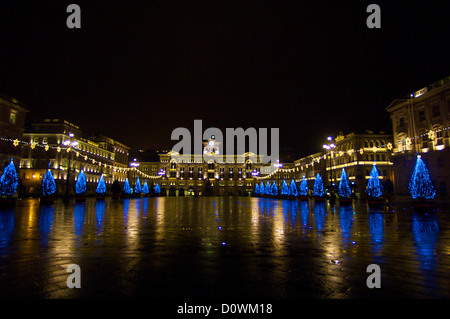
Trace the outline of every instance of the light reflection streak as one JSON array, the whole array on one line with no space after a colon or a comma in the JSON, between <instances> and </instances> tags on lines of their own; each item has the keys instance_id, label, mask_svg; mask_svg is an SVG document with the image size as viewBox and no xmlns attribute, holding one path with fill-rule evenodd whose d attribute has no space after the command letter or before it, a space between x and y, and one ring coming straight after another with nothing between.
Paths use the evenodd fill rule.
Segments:
<instances>
[{"instance_id":1,"label":"light reflection streak","mask_svg":"<svg viewBox=\"0 0 450 319\"><path fill-rule=\"evenodd\" d=\"M375 252L379 251L382 247L383 243L384 227L384 216L382 212L382 210L370 209L369 212L369 229L371 237L372 243L373 248Z\"/></svg>"},{"instance_id":2,"label":"light reflection streak","mask_svg":"<svg viewBox=\"0 0 450 319\"><path fill-rule=\"evenodd\" d=\"M339 213L340 225L342 232L342 236L344 241L348 241L350 237L350 233L352 225L353 210L352 206L346 205L344 205L339 207Z\"/></svg>"},{"instance_id":3,"label":"light reflection streak","mask_svg":"<svg viewBox=\"0 0 450 319\"><path fill-rule=\"evenodd\" d=\"M424 270L434 270L435 264L435 246L438 239L439 228L436 215L434 213L428 214L418 214L414 213L413 216L413 223L412 228L415 245L417 252L418 260L421 264Z\"/></svg>"},{"instance_id":4,"label":"light reflection streak","mask_svg":"<svg viewBox=\"0 0 450 319\"><path fill-rule=\"evenodd\" d=\"M75 236L80 237L83 231L84 222L85 216L85 203L75 203L73 217L74 215L74 224Z\"/></svg>"},{"instance_id":5,"label":"light reflection streak","mask_svg":"<svg viewBox=\"0 0 450 319\"><path fill-rule=\"evenodd\" d=\"M8 210L2 211L0 214L0 248L4 248L9 246L9 245L12 241L12 239L14 231L14 219L15 221L14 209L10 209Z\"/></svg>"},{"instance_id":6,"label":"light reflection streak","mask_svg":"<svg viewBox=\"0 0 450 319\"><path fill-rule=\"evenodd\" d=\"M300 214L301 220L303 226L306 227L308 226L309 208L309 204L308 201L301 201L299 206L300 210Z\"/></svg>"},{"instance_id":7,"label":"light reflection streak","mask_svg":"<svg viewBox=\"0 0 450 319\"><path fill-rule=\"evenodd\" d=\"M54 209L53 205L48 205L50 206L43 206L40 208L39 215L39 224L40 236L40 240L42 244L48 245L50 237L50 233L52 229L53 223L54 213Z\"/></svg>"},{"instance_id":8,"label":"light reflection streak","mask_svg":"<svg viewBox=\"0 0 450 319\"><path fill-rule=\"evenodd\" d=\"M103 200L97 200L95 204L96 217L97 235L101 234L103 230L103 222L105 213L106 205L105 201Z\"/></svg>"},{"instance_id":9,"label":"light reflection streak","mask_svg":"<svg viewBox=\"0 0 450 319\"><path fill-rule=\"evenodd\" d=\"M317 202L319 203L314 203L314 212L315 224L316 228L320 231L324 227L325 217L325 203L323 203Z\"/></svg>"},{"instance_id":10,"label":"light reflection streak","mask_svg":"<svg viewBox=\"0 0 450 319\"><path fill-rule=\"evenodd\" d=\"M148 197L144 197L143 200L143 216L146 217L147 217L148 205L149 199Z\"/></svg>"},{"instance_id":11,"label":"light reflection streak","mask_svg":"<svg viewBox=\"0 0 450 319\"><path fill-rule=\"evenodd\" d=\"M156 235L156 239L157 241L161 241L164 237L165 223L165 211L166 197L156 197L155 200L155 213Z\"/></svg>"}]
</instances>

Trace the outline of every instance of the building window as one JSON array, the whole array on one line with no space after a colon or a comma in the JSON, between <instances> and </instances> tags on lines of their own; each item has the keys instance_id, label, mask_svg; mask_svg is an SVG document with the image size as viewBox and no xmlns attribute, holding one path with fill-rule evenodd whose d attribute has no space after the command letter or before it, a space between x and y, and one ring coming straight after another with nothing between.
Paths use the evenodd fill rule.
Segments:
<instances>
[{"instance_id":1,"label":"building window","mask_svg":"<svg viewBox=\"0 0 450 319\"><path fill-rule=\"evenodd\" d=\"M422 137L422 148L428 148L428 141L429 139L427 133L426 135Z\"/></svg>"},{"instance_id":2,"label":"building window","mask_svg":"<svg viewBox=\"0 0 450 319\"><path fill-rule=\"evenodd\" d=\"M443 141L444 133L443 131L439 131L436 133L437 141L436 145L443 145Z\"/></svg>"},{"instance_id":3,"label":"building window","mask_svg":"<svg viewBox=\"0 0 450 319\"><path fill-rule=\"evenodd\" d=\"M402 149L401 150L403 151L407 151L407 146L406 139L403 139L401 142Z\"/></svg>"},{"instance_id":4,"label":"building window","mask_svg":"<svg viewBox=\"0 0 450 319\"><path fill-rule=\"evenodd\" d=\"M440 195L443 197L446 197L447 195L447 190L446 183L445 181L441 181L439 184Z\"/></svg>"},{"instance_id":5,"label":"building window","mask_svg":"<svg viewBox=\"0 0 450 319\"><path fill-rule=\"evenodd\" d=\"M13 110L10 111L10 116L9 123L12 124L16 124L16 115L17 111Z\"/></svg>"},{"instance_id":6,"label":"building window","mask_svg":"<svg viewBox=\"0 0 450 319\"><path fill-rule=\"evenodd\" d=\"M399 126L401 127L405 126L405 122L404 117L401 117L399 120Z\"/></svg>"},{"instance_id":7,"label":"building window","mask_svg":"<svg viewBox=\"0 0 450 319\"><path fill-rule=\"evenodd\" d=\"M438 168L444 168L445 166L443 157L438 157L437 160L437 164Z\"/></svg>"},{"instance_id":8,"label":"building window","mask_svg":"<svg viewBox=\"0 0 450 319\"><path fill-rule=\"evenodd\" d=\"M432 111L433 117L436 117L440 116L440 110L439 105L435 105L432 107Z\"/></svg>"},{"instance_id":9,"label":"building window","mask_svg":"<svg viewBox=\"0 0 450 319\"><path fill-rule=\"evenodd\" d=\"M419 121L424 121L426 120L425 116L425 112L426 111L422 110L418 112Z\"/></svg>"}]
</instances>

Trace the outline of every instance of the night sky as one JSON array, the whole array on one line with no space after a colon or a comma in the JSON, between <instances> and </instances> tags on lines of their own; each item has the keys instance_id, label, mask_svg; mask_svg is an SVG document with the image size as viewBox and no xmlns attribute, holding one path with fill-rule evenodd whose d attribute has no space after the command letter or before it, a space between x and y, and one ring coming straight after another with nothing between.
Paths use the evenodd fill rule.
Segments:
<instances>
[{"instance_id":1,"label":"night sky","mask_svg":"<svg viewBox=\"0 0 450 319\"><path fill-rule=\"evenodd\" d=\"M83 132L100 132L134 148L170 148L177 142L169 140L172 130L180 126L193 130L193 119L203 119L203 128L214 126L225 131L226 127L280 127L280 140L282 148L292 148L303 156L319 151L327 136L367 129L391 133L391 122L386 107L394 100L450 75L450 1L272 1L106 1L2 1L0 5L1 49L0 56L0 92L26 102L32 119L61 118L80 126ZM81 29L68 29L66 8L71 2L81 6ZM381 6L381 29L368 29L366 8L372 2Z\"/></svg>"}]
</instances>

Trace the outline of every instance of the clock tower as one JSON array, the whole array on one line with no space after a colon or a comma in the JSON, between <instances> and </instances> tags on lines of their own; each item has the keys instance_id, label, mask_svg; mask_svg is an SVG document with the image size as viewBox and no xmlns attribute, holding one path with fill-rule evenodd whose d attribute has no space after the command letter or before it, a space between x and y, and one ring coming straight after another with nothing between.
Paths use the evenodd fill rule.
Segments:
<instances>
[{"instance_id":1,"label":"clock tower","mask_svg":"<svg viewBox=\"0 0 450 319\"><path fill-rule=\"evenodd\" d=\"M220 142L216 141L214 135L211 135L211 137L207 142L203 142L204 147L203 154L208 155L219 155L220 153Z\"/></svg>"}]
</instances>

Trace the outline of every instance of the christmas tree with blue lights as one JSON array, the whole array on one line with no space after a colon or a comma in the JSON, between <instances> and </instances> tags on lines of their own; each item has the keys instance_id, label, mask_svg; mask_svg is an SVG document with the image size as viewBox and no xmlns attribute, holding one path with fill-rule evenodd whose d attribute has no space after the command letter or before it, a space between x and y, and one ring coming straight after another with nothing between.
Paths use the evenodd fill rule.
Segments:
<instances>
[{"instance_id":1,"label":"christmas tree with blue lights","mask_svg":"<svg viewBox=\"0 0 450 319\"><path fill-rule=\"evenodd\" d=\"M370 174L367 186L365 191L369 197L376 198L380 197L383 193L382 190L382 186L379 179L379 174L375 164L374 164Z\"/></svg>"},{"instance_id":2,"label":"christmas tree with blue lights","mask_svg":"<svg viewBox=\"0 0 450 319\"><path fill-rule=\"evenodd\" d=\"M265 191L265 195L271 195L271 187L269 181L266 182Z\"/></svg>"},{"instance_id":3,"label":"christmas tree with blue lights","mask_svg":"<svg viewBox=\"0 0 450 319\"><path fill-rule=\"evenodd\" d=\"M126 178L123 189L124 194L129 195L133 192L132 191L129 183L128 178Z\"/></svg>"},{"instance_id":4,"label":"christmas tree with blue lights","mask_svg":"<svg viewBox=\"0 0 450 319\"><path fill-rule=\"evenodd\" d=\"M3 195L10 196L15 194L17 190L18 184L18 179L16 170L13 161L12 157L10 163L6 166L1 177L0 178L0 187L1 195Z\"/></svg>"},{"instance_id":5,"label":"christmas tree with blue lights","mask_svg":"<svg viewBox=\"0 0 450 319\"><path fill-rule=\"evenodd\" d=\"M338 193L339 197L345 198L349 198L351 196L352 192L350 186L349 180L346 173L345 169L343 168L341 172L341 177L338 188Z\"/></svg>"},{"instance_id":6,"label":"christmas tree with blue lights","mask_svg":"<svg viewBox=\"0 0 450 319\"><path fill-rule=\"evenodd\" d=\"M259 185L260 184L256 183L255 190L254 192L255 196L259 196L260 194Z\"/></svg>"},{"instance_id":7,"label":"christmas tree with blue lights","mask_svg":"<svg viewBox=\"0 0 450 319\"><path fill-rule=\"evenodd\" d=\"M44 197L49 196L55 193L56 189L56 184L52 173L50 169L49 168L43 178L42 183L42 193Z\"/></svg>"},{"instance_id":8,"label":"christmas tree with blue lights","mask_svg":"<svg viewBox=\"0 0 450 319\"><path fill-rule=\"evenodd\" d=\"M144 184L142 188L142 192L144 195L148 195L149 193L149 188L147 182L146 178Z\"/></svg>"},{"instance_id":9,"label":"christmas tree with blue lights","mask_svg":"<svg viewBox=\"0 0 450 319\"><path fill-rule=\"evenodd\" d=\"M139 176L137 178L135 187L134 192L136 194L140 194L142 189L141 186Z\"/></svg>"},{"instance_id":10,"label":"christmas tree with blue lights","mask_svg":"<svg viewBox=\"0 0 450 319\"><path fill-rule=\"evenodd\" d=\"M77 178L77 180L75 186L75 192L80 195L85 193L87 189L86 182L86 178L83 170L81 170Z\"/></svg>"},{"instance_id":11,"label":"christmas tree with blue lights","mask_svg":"<svg viewBox=\"0 0 450 319\"><path fill-rule=\"evenodd\" d=\"M104 195L106 192L106 186L105 182L103 178L103 173L100 177L96 190L96 193L102 195Z\"/></svg>"},{"instance_id":12,"label":"christmas tree with blue lights","mask_svg":"<svg viewBox=\"0 0 450 319\"><path fill-rule=\"evenodd\" d=\"M292 180L289 187L289 196L292 196L297 197L298 193L298 192L295 181L293 178Z\"/></svg>"},{"instance_id":13,"label":"christmas tree with blue lights","mask_svg":"<svg viewBox=\"0 0 450 319\"><path fill-rule=\"evenodd\" d=\"M271 195L276 196L278 196L278 188L275 182L276 181L274 181L271 187Z\"/></svg>"},{"instance_id":14,"label":"christmas tree with blue lights","mask_svg":"<svg viewBox=\"0 0 450 319\"><path fill-rule=\"evenodd\" d=\"M436 191L432 183L427 169L420 155L418 155L415 167L410 181L409 186L410 193L413 199L432 199L436 196Z\"/></svg>"},{"instance_id":15,"label":"christmas tree with blue lights","mask_svg":"<svg viewBox=\"0 0 450 319\"><path fill-rule=\"evenodd\" d=\"M313 196L320 197L322 197L324 194L324 188L322 179L319 173L316 176L314 184L313 192Z\"/></svg>"},{"instance_id":16,"label":"christmas tree with blue lights","mask_svg":"<svg viewBox=\"0 0 450 319\"><path fill-rule=\"evenodd\" d=\"M159 196L160 192L160 187L157 181L154 189L156 197L157 196Z\"/></svg>"},{"instance_id":17,"label":"christmas tree with blue lights","mask_svg":"<svg viewBox=\"0 0 450 319\"><path fill-rule=\"evenodd\" d=\"M299 190L299 195L302 196L307 196L308 194L308 187L307 182L305 176L303 176L301 183L300 181Z\"/></svg>"},{"instance_id":18,"label":"christmas tree with blue lights","mask_svg":"<svg viewBox=\"0 0 450 319\"><path fill-rule=\"evenodd\" d=\"M264 196L265 194L265 187L263 182L261 180L259 191L260 189L260 196Z\"/></svg>"},{"instance_id":19,"label":"christmas tree with blue lights","mask_svg":"<svg viewBox=\"0 0 450 319\"><path fill-rule=\"evenodd\" d=\"M285 180L283 180L281 191L281 195L288 196L289 194L289 189L287 184Z\"/></svg>"}]
</instances>

